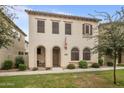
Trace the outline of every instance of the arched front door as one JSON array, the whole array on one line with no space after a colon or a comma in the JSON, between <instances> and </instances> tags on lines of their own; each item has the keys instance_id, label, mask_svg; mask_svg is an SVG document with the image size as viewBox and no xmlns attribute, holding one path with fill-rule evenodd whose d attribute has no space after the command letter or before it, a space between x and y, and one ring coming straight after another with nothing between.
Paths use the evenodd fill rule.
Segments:
<instances>
[{"instance_id":1,"label":"arched front door","mask_svg":"<svg viewBox=\"0 0 124 93\"><path fill-rule=\"evenodd\" d=\"M43 46L39 46L37 49L37 66L40 67L45 67L45 48Z\"/></svg>"},{"instance_id":2,"label":"arched front door","mask_svg":"<svg viewBox=\"0 0 124 93\"><path fill-rule=\"evenodd\" d=\"M60 67L60 59L61 61L60 56L61 56L60 53L60 48L58 47L54 47L53 50L53 67Z\"/></svg>"}]
</instances>

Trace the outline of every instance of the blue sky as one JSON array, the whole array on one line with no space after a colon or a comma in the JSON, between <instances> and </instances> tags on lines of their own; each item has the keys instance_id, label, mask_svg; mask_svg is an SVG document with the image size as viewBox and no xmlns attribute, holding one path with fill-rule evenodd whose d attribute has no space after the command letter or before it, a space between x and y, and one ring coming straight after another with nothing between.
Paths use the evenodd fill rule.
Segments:
<instances>
[{"instance_id":1,"label":"blue sky","mask_svg":"<svg viewBox=\"0 0 124 93\"><path fill-rule=\"evenodd\" d=\"M110 6L104 5L37 5L31 6L33 5L30 5L26 6L16 6L16 8L15 12L17 15L18 19L15 19L15 23L27 34L28 34L28 16L25 12L24 10L27 9L29 9L43 11L57 13L64 14L75 15L79 16L83 16L90 17L89 14L93 14L94 15L96 14L95 11L103 12L107 12L111 14L112 14L117 10L121 10L119 9L123 6L115 5L108 5ZM27 39L28 41L28 36Z\"/></svg>"}]
</instances>

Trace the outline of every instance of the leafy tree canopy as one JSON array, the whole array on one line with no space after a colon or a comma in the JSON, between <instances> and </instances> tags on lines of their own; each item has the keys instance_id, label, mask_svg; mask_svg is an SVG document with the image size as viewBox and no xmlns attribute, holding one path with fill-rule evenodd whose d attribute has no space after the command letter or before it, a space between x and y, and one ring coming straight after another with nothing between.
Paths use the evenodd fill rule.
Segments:
<instances>
[{"instance_id":1,"label":"leafy tree canopy","mask_svg":"<svg viewBox=\"0 0 124 93\"><path fill-rule=\"evenodd\" d=\"M114 84L116 84L116 60L118 56L118 51L122 50L123 48L124 50L124 10L122 7L120 11L115 11L117 12L113 15L110 14L105 12L96 12L100 15L99 16L103 17L104 21L108 22L107 23L101 24L99 27L99 33L97 37L98 40L99 38L99 42L98 45L96 45L94 49L97 51L99 51L101 55L102 53L104 56L107 52L107 54L109 53L113 56L114 62L113 61L114 65L114 71L113 69L114 75L113 73L114 80Z\"/></svg>"},{"instance_id":2,"label":"leafy tree canopy","mask_svg":"<svg viewBox=\"0 0 124 93\"><path fill-rule=\"evenodd\" d=\"M14 30L13 25L12 19L13 20L15 18L15 14L11 12L11 9L14 9L13 6L5 6L1 5L0 8L0 48L5 47L6 48L11 45L12 45L13 41L13 39L12 41L14 35L13 28Z\"/></svg>"}]
</instances>

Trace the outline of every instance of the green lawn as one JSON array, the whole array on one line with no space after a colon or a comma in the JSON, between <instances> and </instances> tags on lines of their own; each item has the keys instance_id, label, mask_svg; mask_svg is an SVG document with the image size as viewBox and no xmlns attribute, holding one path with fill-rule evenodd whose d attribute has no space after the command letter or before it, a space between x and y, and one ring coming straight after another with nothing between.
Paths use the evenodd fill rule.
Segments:
<instances>
[{"instance_id":1,"label":"green lawn","mask_svg":"<svg viewBox=\"0 0 124 93\"><path fill-rule=\"evenodd\" d=\"M117 76L118 84L116 85L113 84L113 77L112 79L113 72L111 71L94 72L90 72L74 73L60 74L56 74L40 75L35 75L19 76L14 76L0 77L0 87L28 87L26 88L31 87L43 87L52 88L50 87L54 88L58 87L59 88L69 88L74 87L72 88L81 87L124 87L124 70L118 70L117 72Z\"/></svg>"}]
</instances>

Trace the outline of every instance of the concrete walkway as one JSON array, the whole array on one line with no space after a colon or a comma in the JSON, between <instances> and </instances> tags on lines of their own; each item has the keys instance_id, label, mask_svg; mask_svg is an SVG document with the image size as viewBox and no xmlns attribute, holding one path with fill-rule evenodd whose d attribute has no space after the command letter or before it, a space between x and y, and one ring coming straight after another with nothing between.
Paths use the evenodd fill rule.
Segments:
<instances>
[{"instance_id":1,"label":"concrete walkway","mask_svg":"<svg viewBox=\"0 0 124 93\"><path fill-rule=\"evenodd\" d=\"M39 71L40 70L36 71L31 71L29 70L25 71L11 72L0 72L0 76L10 76L23 75L30 75L43 74L49 74L62 73L68 73L81 72L87 72L96 71L100 71L113 70L113 67L104 67L100 68L95 68L81 69L75 69L71 70L67 69L60 69L56 70L58 69L54 70L55 69L51 70ZM117 69L124 69L124 67L117 67Z\"/></svg>"}]
</instances>

